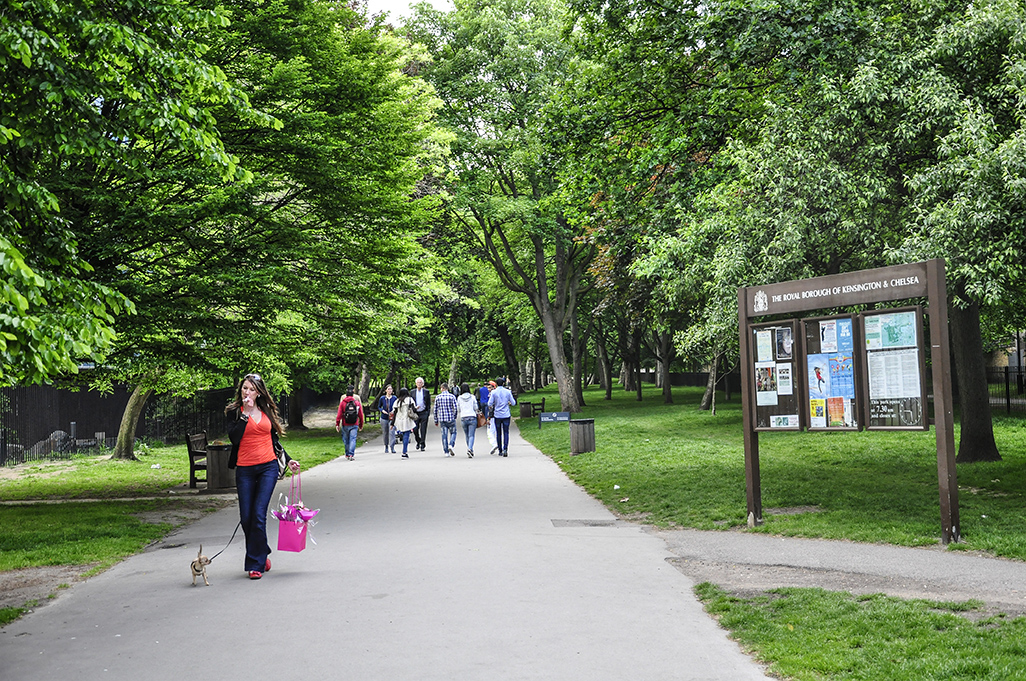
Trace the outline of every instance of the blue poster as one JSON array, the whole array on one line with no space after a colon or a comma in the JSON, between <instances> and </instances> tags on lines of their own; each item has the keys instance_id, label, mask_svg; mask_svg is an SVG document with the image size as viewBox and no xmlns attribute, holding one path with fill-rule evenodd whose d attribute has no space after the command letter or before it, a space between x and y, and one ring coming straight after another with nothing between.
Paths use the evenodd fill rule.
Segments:
<instances>
[{"instance_id":1,"label":"blue poster","mask_svg":"<svg viewBox=\"0 0 1026 681\"><path fill-rule=\"evenodd\" d=\"M851 399L855 398L853 359L853 355L850 351L848 354L838 353L830 356L830 388L832 397L842 397Z\"/></svg>"},{"instance_id":2,"label":"blue poster","mask_svg":"<svg viewBox=\"0 0 1026 681\"><path fill-rule=\"evenodd\" d=\"M807 356L808 375L808 387L810 399L825 399L831 395L831 384L830 361L829 355L825 354L811 354Z\"/></svg>"},{"instance_id":3,"label":"blue poster","mask_svg":"<svg viewBox=\"0 0 1026 681\"><path fill-rule=\"evenodd\" d=\"M837 319L837 352L851 354L854 350L854 344L852 324L852 319Z\"/></svg>"}]
</instances>

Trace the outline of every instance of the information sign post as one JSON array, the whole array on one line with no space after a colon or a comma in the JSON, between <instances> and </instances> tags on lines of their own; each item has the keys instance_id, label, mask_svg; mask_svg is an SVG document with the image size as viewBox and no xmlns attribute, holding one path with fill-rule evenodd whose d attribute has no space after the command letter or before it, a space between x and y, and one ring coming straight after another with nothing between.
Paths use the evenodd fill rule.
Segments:
<instances>
[{"instance_id":1,"label":"information sign post","mask_svg":"<svg viewBox=\"0 0 1026 681\"><path fill-rule=\"evenodd\" d=\"M925 349L921 308L880 309L853 315L753 323L754 318L772 316L778 319L798 313L927 297L930 331L935 427L943 543L959 540L958 488L956 479L945 266L942 259L911 264L738 289L740 352L745 368L742 389L747 504L750 523L761 523L762 514L758 432L765 430L861 430L928 429L930 423L925 383Z\"/></svg>"}]
</instances>

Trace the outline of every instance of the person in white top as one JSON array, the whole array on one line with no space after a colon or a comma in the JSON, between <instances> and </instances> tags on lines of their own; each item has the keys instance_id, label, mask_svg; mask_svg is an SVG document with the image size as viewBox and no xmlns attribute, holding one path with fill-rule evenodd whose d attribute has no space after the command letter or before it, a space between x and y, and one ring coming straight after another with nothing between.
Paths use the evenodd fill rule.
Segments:
<instances>
[{"instance_id":1,"label":"person in white top","mask_svg":"<svg viewBox=\"0 0 1026 681\"><path fill-rule=\"evenodd\" d=\"M458 409L457 418L460 422L466 439L468 457L473 458L474 454L474 446L478 417L480 410L478 402L467 383L462 383L459 387L460 393L457 399L457 405Z\"/></svg>"}]
</instances>

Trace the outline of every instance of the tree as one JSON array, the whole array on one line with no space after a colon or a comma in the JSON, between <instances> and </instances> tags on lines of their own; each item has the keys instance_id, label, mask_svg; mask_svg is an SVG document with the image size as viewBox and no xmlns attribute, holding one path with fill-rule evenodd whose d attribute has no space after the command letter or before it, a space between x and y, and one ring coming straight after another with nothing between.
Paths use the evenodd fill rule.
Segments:
<instances>
[{"instance_id":1,"label":"tree","mask_svg":"<svg viewBox=\"0 0 1026 681\"><path fill-rule=\"evenodd\" d=\"M981 309L1008 306L1021 299L1026 251L1026 134L1022 117L1026 102L1026 49L1021 38L1026 12L1023 2L993 0L970 5L936 30L923 58L926 63L920 81L928 95L943 102L953 114L948 131L937 139L937 162L916 172L909 183L915 197L916 219L910 233L895 254L902 258L944 257L947 262L947 276L952 297L951 328L960 398L961 425L958 462L1001 460L992 429L980 319Z\"/></svg>"},{"instance_id":2,"label":"tree","mask_svg":"<svg viewBox=\"0 0 1026 681\"><path fill-rule=\"evenodd\" d=\"M453 180L446 206L447 217L462 230L481 258L490 264L508 290L528 296L543 327L563 409L574 412L581 410L563 344L581 292L586 286L586 270L594 251L591 245L579 242L560 205L553 200L559 158L553 155L544 138L544 108L567 73L568 49L560 34L564 12L558 0L498 0L481 3L458 0L454 12L440 13L422 5L407 28L411 37L426 44L434 59L421 73L434 85L444 103L439 119L457 135L453 147Z\"/></svg>"},{"instance_id":3,"label":"tree","mask_svg":"<svg viewBox=\"0 0 1026 681\"><path fill-rule=\"evenodd\" d=\"M407 301L391 273L397 267L416 272L417 236L428 202L408 200L429 159L444 146L430 123L433 101L429 87L402 71L414 58L411 47L352 11L318 0L265 4L241 0L225 7L234 24L206 32L208 62L234 82L248 84L254 105L276 118L274 126L238 115L229 106L211 110L225 145L248 171L248 182L227 184L154 138L145 146L147 175L124 174L118 165L79 165L68 171L64 190L75 207L72 221L100 278L136 302L138 314L123 323L116 352L110 355L108 377L129 381L144 390L168 390L184 393L228 381L256 367L274 390L288 390L293 376L302 376L320 363L341 366L339 355L358 352L380 317L403 309ZM131 437L119 442L118 456L132 456ZM126 409L125 424L138 417Z\"/></svg>"},{"instance_id":4,"label":"tree","mask_svg":"<svg viewBox=\"0 0 1026 681\"><path fill-rule=\"evenodd\" d=\"M43 381L57 374L77 371L79 361L100 358L113 341L115 315L134 309L122 294L98 282L88 263L81 260L77 236L66 217L67 201L55 185L73 163L115 164L131 174L146 175L143 139L161 139L167 153L188 155L226 179L240 177L238 166L221 144L210 108L218 105L231 106L239 116L259 116L248 104L244 93L228 84L223 74L201 59L203 45L194 36L226 22L216 11L194 11L179 1L122 2L116 10L85 0L26 0L8 3L0 13L0 67L5 75L0 101L0 234L0 246L6 278L0 300L0 381L28 383Z\"/></svg>"}]
</instances>

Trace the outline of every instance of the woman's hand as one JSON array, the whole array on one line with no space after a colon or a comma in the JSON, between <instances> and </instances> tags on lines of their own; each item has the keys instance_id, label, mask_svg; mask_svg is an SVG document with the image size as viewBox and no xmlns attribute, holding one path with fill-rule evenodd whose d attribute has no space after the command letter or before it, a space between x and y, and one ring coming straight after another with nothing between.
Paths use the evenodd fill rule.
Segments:
<instances>
[{"instance_id":1,"label":"woman's hand","mask_svg":"<svg viewBox=\"0 0 1026 681\"><path fill-rule=\"evenodd\" d=\"M289 461L288 466L290 470L294 473L298 473L301 467L299 462L293 459Z\"/></svg>"}]
</instances>

